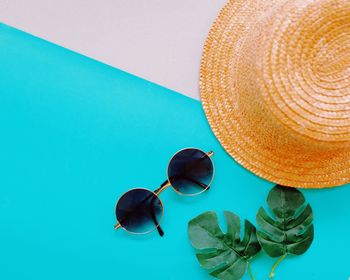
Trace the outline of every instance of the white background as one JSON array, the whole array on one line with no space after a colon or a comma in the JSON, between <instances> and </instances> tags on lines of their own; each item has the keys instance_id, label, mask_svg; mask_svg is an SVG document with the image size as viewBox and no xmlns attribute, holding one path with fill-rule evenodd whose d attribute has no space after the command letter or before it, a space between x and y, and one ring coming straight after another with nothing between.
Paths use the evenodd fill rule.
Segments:
<instances>
[{"instance_id":1,"label":"white background","mask_svg":"<svg viewBox=\"0 0 350 280\"><path fill-rule=\"evenodd\" d=\"M210 27L226 0L0 0L0 21L70 49L167 87L194 98L199 99L198 84L200 59L203 45Z\"/></svg>"}]
</instances>

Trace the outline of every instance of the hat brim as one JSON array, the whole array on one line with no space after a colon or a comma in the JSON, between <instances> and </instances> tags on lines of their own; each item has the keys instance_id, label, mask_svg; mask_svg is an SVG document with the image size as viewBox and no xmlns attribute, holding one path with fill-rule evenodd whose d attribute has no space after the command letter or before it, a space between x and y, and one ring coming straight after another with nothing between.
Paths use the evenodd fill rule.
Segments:
<instances>
[{"instance_id":1,"label":"hat brim","mask_svg":"<svg viewBox=\"0 0 350 280\"><path fill-rule=\"evenodd\" d=\"M233 73L229 70L239 67L240 48L250 27L256 23L257 19L265 14L273 7L283 4L285 0L260 1L256 0L234 0L228 2L222 10L211 28L203 52L200 73L200 88L202 104L211 128L225 150L240 164L257 175L272 182L287 186L305 188L320 188L340 186L350 182L350 152L342 150L329 156L313 158L290 151L281 151L276 147L267 144L270 140L255 134L254 127L245 126L245 116L233 104L244 92L232 89L230 77Z\"/></svg>"}]
</instances>

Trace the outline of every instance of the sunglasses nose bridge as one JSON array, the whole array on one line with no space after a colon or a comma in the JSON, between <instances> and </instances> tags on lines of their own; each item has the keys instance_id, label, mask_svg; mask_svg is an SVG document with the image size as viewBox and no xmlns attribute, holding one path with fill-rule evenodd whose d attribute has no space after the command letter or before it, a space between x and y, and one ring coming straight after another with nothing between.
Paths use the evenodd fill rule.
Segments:
<instances>
[{"instance_id":1,"label":"sunglasses nose bridge","mask_svg":"<svg viewBox=\"0 0 350 280\"><path fill-rule=\"evenodd\" d=\"M155 191L155 193L157 196L161 194L164 190L171 186L171 182L170 184L169 180L168 180L162 184L160 188Z\"/></svg>"},{"instance_id":2,"label":"sunglasses nose bridge","mask_svg":"<svg viewBox=\"0 0 350 280\"><path fill-rule=\"evenodd\" d=\"M117 229L121 228L121 226L118 222L114 227L115 230L119 230Z\"/></svg>"}]
</instances>

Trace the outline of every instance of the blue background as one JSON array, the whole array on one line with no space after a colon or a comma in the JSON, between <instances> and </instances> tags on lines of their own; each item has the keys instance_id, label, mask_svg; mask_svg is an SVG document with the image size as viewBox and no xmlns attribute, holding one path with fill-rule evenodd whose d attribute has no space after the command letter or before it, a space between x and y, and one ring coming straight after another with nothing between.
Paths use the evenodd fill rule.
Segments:
<instances>
[{"instance_id":1,"label":"blue background","mask_svg":"<svg viewBox=\"0 0 350 280\"><path fill-rule=\"evenodd\" d=\"M209 128L200 103L167 89L49 43L4 25L0 25L0 279L212 279L199 266L187 238L187 221L207 210L219 211L221 220L221 210L230 210L254 222L256 211L265 201L272 184L257 177L236 164L223 150ZM160 195L166 208L162 224L166 235L161 239L156 232L145 236L136 236L112 229L115 222L114 206L119 196L130 188L143 187L154 189L164 180L167 163L174 152L188 145L214 151L215 177L211 190L197 197L180 197L170 189ZM304 192L313 207L315 218L315 240L309 251L301 257L288 257L277 270L275 279L347 279L350 275L349 257L350 241L350 187L337 188ZM261 254L251 263L257 279L266 279L274 260ZM249 279L248 273L243 279Z\"/></svg>"}]
</instances>

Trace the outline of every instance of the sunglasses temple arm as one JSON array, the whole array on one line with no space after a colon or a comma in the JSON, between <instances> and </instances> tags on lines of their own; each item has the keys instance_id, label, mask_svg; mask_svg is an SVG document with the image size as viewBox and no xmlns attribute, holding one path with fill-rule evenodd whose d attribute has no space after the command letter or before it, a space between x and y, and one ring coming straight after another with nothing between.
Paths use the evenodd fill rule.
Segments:
<instances>
[{"instance_id":1,"label":"sunglasses temple arm","mask_svg":"<svg viewBox=\"0 0 350 280\"><path fill-rule=\"evenodd\" d=\"M209 189L210 187L205 184L202 183L194 179L187 177L184 178L187 179L187 180L192 182L196 184L202 188L205 189Z\"/></svg>"},{"instance_id":2,"label":"sunglasses temple arm","mask_svg":"<svg viewBox=\"0 0 350 280\"><path fill-rule=\"evenodd\" d=\"M163 237L164 236L164 232L160 225L158 225L157 228L157 230L160 236Z\"/></svg>"},{"instance_id":3,"label":"sunglasses temple arm","mask_svg":"<svg viewBox=\"0 0 350 280\"><path fill-rule=\"evenodd\" d=\"M205 184L202 183L194 179L187 177L183 177L187 180L193 183L194 183L200 187L204 189L209 189L210 187ZM161 191L159 192L163 191L161 189L165 187L161 187L164 185L168 186L168 184L170 185L169 181L165 181L162 185L162 186L155 191L156 195L158 190L158 192ZM173 176L172 179L174 178Z\"/></svg>"},{"instance_id":4,"label":"sunglasses temple arm","mask_svg":"<svg viewBox=\"0 0 350 280\"><path fill-rule=\"evenodd\" d=\"M150 207L150 211L152 218L153 221L156 226L158 232L161 237L164 235L164 232L161 227L154 212L154 208L152 206L155 200L156 196L153 196L152 199ZM162 188L161 186L160 189Z\"/></svg>"},{"instance_id":5,"label":"sunglasses temple arm","mask_svg":"<svg viewBox=\"0 0 350 280\"><path fill-rule=\"evenodd\" d=\"M154 214L154 212L151 208L151 213L153 221L157 227L157 230L160 236L163 236L164 234L164 232L161 227L158 223L158 222ZM114 227L115 230L119 230L117 229L121 228L121 226L118 222Z\"/></svg>"}]
</instances>

